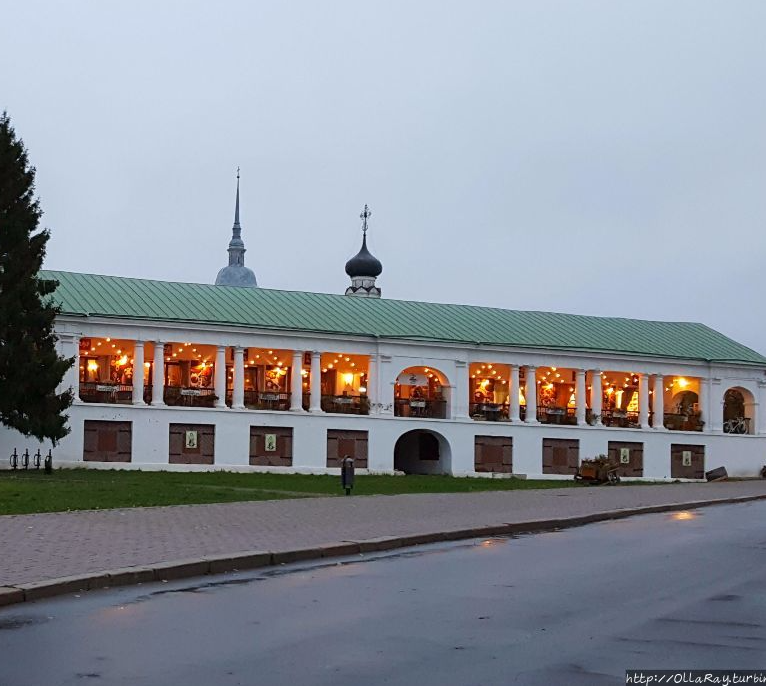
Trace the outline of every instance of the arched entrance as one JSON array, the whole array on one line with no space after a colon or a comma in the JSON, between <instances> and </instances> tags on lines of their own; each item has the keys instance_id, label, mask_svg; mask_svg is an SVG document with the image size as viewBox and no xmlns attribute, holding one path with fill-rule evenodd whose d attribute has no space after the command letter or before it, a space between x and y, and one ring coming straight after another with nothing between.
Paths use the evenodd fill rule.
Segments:
<instances>
[{"instance_id":1,"label":"arched entrance","mask_svg":"<svg viewBox=\"0 0 766 686\"><path fill-rule=\"evenodd\" d=\"M727 390L724 395L723 412L723 433L740 434L750 434L754 432L754 399L752 394L744 388L736 387Z\"/></svg>"},{"instance_id":2,"label":"arched entrance","mask_svg":"<svg viewBox=\"0 0 766 686\"><path fill-rule=\"evenodd\" d=\"M394 450L394 468L407 474L450 474L451 462L451 453L448 441L440 434L434 431L418 429L406 432L397 440Z\"/></svg>"},{"instance_id":3,"label":"arched entrance","mask_svg":"<svg viewBox=\"0 0 766 686\"><path fill-rule=\"evenodd\" d=\"M434 418L443 419L449 417L449 382L445 374L437 369L423 366L413 366L403 370L396 378L394 392L394 415L400 417Z\"/></svg>"}]
</instances>

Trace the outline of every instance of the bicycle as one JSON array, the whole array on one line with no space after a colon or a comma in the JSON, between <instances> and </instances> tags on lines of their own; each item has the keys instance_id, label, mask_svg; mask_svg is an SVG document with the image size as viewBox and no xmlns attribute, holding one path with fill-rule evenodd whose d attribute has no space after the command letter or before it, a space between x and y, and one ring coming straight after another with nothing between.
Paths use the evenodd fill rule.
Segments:
<instances>
[{"instance_id":1,"label":"bicycle","mask_svg":"<svg viewBox=\"0 0 766 686\"><path fill-rule=\"evenodd\" d=\"M724 422L723 429L724 433L735 434L749 434L749 418L739 417L737 418L730 419Z\"/></svg>"}]
</instances>

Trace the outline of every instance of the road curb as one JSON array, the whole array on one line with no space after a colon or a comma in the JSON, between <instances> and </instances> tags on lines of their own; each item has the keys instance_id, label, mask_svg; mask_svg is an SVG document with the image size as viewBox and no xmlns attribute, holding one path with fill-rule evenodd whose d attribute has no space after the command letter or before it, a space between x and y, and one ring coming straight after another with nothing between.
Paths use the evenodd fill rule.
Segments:
<instances>
[{"instance_id":1,"label":"road curb","mask_svg":"<svg viewBox=\"0 0 766 686\"><path fill-rule=\"evenodd\" d=\"M303 561L359 555L420 545L492 536L531 533L569 528L597 522L626 518L631 516L690 509L719 505L743 503L766 499L766 494L721 498L602 511L572 517L531 520L408 535L379 537L370 539L331 542L309 547L271 551L258 550L164 562L20 584L0 585L0 607L62 595L92 590L242 571Z\"/></svg>"}]
</instances>

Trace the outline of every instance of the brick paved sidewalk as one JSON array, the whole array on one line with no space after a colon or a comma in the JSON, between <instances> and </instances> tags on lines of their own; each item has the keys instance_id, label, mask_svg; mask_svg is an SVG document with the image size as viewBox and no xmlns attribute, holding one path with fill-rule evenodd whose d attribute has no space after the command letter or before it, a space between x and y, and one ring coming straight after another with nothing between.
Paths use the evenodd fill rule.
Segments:
<instances>
[{"instance_id":1,"label":"brick paved sidewalk","mask_svg":"<svg viewBox=\"0 0 766 686\"><path fill-rule=\"evenodd\" d=\"M704 484L681 484L448 494L433 494L285 500L222 504L0 516L0 587L133 566L257 550L276 552L322 545L342 541L445 532L476 527L585 515L612 510L766 494L766 481L708 483Z\"/></svg>"}]
</instances>

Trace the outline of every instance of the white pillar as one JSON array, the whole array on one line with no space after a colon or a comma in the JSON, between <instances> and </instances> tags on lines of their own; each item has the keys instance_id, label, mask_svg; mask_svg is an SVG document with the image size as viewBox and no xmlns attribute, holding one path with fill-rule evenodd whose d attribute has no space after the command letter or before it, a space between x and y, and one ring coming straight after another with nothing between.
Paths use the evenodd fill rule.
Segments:
<instances>
[{"instance_id":1,"label":"white pillar","mask_svg":"<svg viewBox=\"0 0 766 686\"><path fill-rule=\"evenodd\" d=\"M519 393L520 389L519 380L519 366L513 363L510 367L511 376L510 374L509 405L509 417L511 422L516 422L520 421L520 412Z\"/></svg>"},{"instance_id":2,"label":"white pillar","mask_svg":"<svg viewBox=\"0 0 766 686\"><path fill-rule=\"evenodd\" d=\"M233 382L232 405L233 409L244 409L244 349L238 346L234 348L234 377Z\"/></svg>"},{"instance_id":3,"label":"white pillar","mask_svg":"<svg viewBox=\"0 0 766 686\"><path fill-rule=\"evenodd\" d=\"M302 375L303 351L294 350L291 371L291 388L290 411L297 412L302 412Z\"/></svg>"},{"instance_id":4,"label":"white pillar","mask_svg":"<svg viewBox=\"0 0 766 686\"><path fill-rule=\"evenodd\" d=\"M709 390L709 379L700 377L699 380L698 405L701 421L704 422L703 427L703 431L710 430L708 424L710 412L709 409L709 399L710 395Z\"/></svg>"},{"instance_id":5,"label":"white pillar","mask_svg":"<svg viewBox=\"0 0 766 686\"><path fill-rule=\"evenodd\" d=\"M577 425L586 425L586 409L587 405L586 396L586 369L576 369L576 376L575 397L576 407L576 421Z\"/></svg>"},{"instance_id":6,"label":"white pillar","mask_svg":"<svg viewBox=\"0 0 766 686\"><path fill-rule=\"evenodd\" d=\"M756 433L760 435L766 435L766 381L759 381L758 386L760 393L760 398L758 406L756 409L756 417L754 418L756 425L753 430Z\"/></svg>"},{"instance_id":7,"label":"white pillar","mask_svg":"<svg viewBox=\"0 0 766 686\"><path fill-rule=\"evenodd\" d=\"M152 397L151 406L164 406L164 343L160 341L154 341L153 370L153 376Z\"/></svg>"},{"instance_id":8,"label":"white pillar","mask_svg":"<svg viewBox=\"0 0 766 686\"><path fill-rule=\"evenodd\" d=\"M451 395L449 399L452 406L452 418L457 419L469 419L469 365L463 360L457 360L455 363L455 380L450 391Z\"/></svg>"},{"instance_id":9,"label":"white pillar","mask_svg":"<svg viewBox=\"0 0 766 686\"><path fill-rule=\"evenodd\" d=\"M373 352L368 359L368 368L366 381L367 385L367 390L366 394L368 399L369 414L379 414L379 395L378 391L379 373L378 364L379 356Z\"/></svg>"},{"instance_id":10,"label":"white pillar","mask_svg":"<svg viewBox=\"0 0 766 686\"><path fill-rule=\"evenodd\" d=\"M132 401L133 405L144 405L144 341L134 341L133 364L133 378Z\"/></svg>"},{"instance_id":11,"label":"white pillar","mask_svg":"<svg viewBox=\"0 0 766 686\"><path fill-rule=\"evenodd\" d=\"M653 409L653 428L656 430L665 430L664 423L664 379L662 375L656 374L654 378Z\"/></svg>"},{"instance_id":12,"label":"white pillar","mask_svg":"<svg viewBox=\"0 0 766 686\"><path fill-rule=\"evenodd\" d=\"M214 373L214 390L216 397L215 406L219 408L226 408L226 385L227 376L226 369L226 352L227 348L224 346L218 346L216 350L216 355Z\"/></svg>"},{"instance_id":13,"label":"white pillar","mask_svg":"<svg viewBox=\"0 0 766 686\"><path fill-rule=\"evenodd\" d=\"M638 419L640 428L645 429L649 429L649 381L647 373L639 373L638 376L639 391L638 389L639 399L639 415Z\"/></svg>"},{"instance_id":14,"label":"white pillar","mask_svg":"<svg viewBox=\"0 0 766 686\"><path fill-rule=\"evenodd\" d=\"M532 366L525 366L526 388L525 394L526 398L526 413L525 422L531 424L535 424L539 423L537 419L537 390L536 367Z\"/></svg>"},{"instance_id":15,"label":"white pillar","mask_svg":"<svg viewBox=\"0 0 766 686\"><path fill-rule=\"evenodd\" d=\"M321 353L317 351L313 351L311 355L310 398L310 404L309 411L317 413L322 412L321 405Z\"/></svg>"},{"instance_id":16,"label":"white pillar","mask_svg":"<svg viewBox=\"0 0 766 686\"><path fill-rule=\"evenodd\" d=\"M602 374L601 370L593 370L591 373L591 409L594 419L594 425L601 425L602 402L603 398L602 379Z\"/></svg>"},{"instance_id":17,"label":"white pillar","mask_svg":"<svg viewBox=\"0 0 766 686\"><path fill-rule=\"evenodd\" d=\"M79 336L74 335L62 334L59 337L58 347L60 356L64 358L73 358L73 364L65 373L57 389L57 393L62 393L71 390L73 395L73 402L79 402L79 371L80 373Z\"/></svg>"},{"instance_id":18,"label":"white pillar","mask_svg":"<svg viewBox=\"0 0 766 686\"><path fill-rule=\"evenodd\" d=\"M725 401L725 395L722 389L721 378L717 377L709 377L709 393L708 404L710 409L709 414L709 422L708 427L711 432L718 433L722 433L723 429L723 413Z\"/></svg>"}]
</instances>

